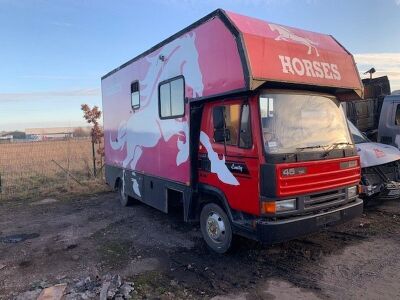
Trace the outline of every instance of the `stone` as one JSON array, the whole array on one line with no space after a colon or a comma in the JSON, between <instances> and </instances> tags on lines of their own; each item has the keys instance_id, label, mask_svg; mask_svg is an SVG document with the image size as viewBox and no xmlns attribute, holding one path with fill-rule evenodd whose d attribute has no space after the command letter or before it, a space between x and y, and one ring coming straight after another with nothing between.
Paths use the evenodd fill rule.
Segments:
<instances>
[{"instance_id":1,"label":"stone","mask_svg":"<svg viewBox=\"0 0 400 300\"><path fill-rule=\"evenodd\" d=\"M85 280L79 280L81 281L77 282L75 286L79 289L85 286Z\"/></svg>"},{"instance_id":2,"label":"stone","mask_svg":"<svg viewBox=\"0 0 400 300\"><path fill-rule=\"evenodd\" d=\"M113 299L117 293L118 291L118 289L114 287L113 288L109 288L107 294L108 298L109 298Z\"/></svg>"},{"instance_id":3,"label":"stone","mask_svg":"<svg viewBox=\"0 0 400 300\"><path fill-rule=\"evenodd\" d=\"M68 284L57 284L59 285L52 286L41 291L41 292L37 300L60 300L63 298L67 285Z\"/></svg>"},{"instance_id":4,"label":"stone","mask_svg":"<svg viewBox=\"0 0 400 300\"><path fill-rule=\"evenodd\" d=\"M113 278L113 283L119 288L122 284L121 276L119 275L115 275Z\"/></svg>"},{"instance_id":5,"label":"stone","mask_svg":"<svg viewBox=\"0 0 400 300\"><path fill-rule=\"evenodd\" d=\"M135 290L134 289L134 288L132 283L125 283L120 287L119 292L126 298L130 298L130 293Z\"/></svg>"},{"instance_id":6,"label":"stone","mask_svg":"<svg viewBox=\"0 0 400 300\"><path fill-rule=\"evenodd\" d=\"M98 299L103 300L107 300L108 293L108 289L109 289L111 283L109 282L103 282L100 293L100 298Z\"/></svg>"}]
</instances>

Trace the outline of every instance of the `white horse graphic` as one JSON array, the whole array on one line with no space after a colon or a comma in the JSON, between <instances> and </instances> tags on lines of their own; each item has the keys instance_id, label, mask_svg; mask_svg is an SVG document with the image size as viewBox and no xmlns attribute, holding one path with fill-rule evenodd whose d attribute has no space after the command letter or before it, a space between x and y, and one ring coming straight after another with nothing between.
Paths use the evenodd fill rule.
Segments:
<instances>
[{"instance_id":1,"label":"white horse graphic","mask_svg":"<svg viewBox=\"0 0 400 300\"><path fill-rule=\"evenodd\" d=\"M213 150L211 142L209 136L205 132L201 131L200 134L200 141L202 145L206 148L211 165L211 173L215 173L219 179L223 182L230 185L235 185L235 186L240 184L236 178L231 172L228 168L225 163L225 156L222 157L222 159L219 159L218 154Z\"/></svg>"},{"instance_id":2,"label":"white horse graphic","mask_svg":"<svg viewBox=\"0 0 400 300\"><path fill-rule=\"evenodd\" d=\"M137 164L143 153L143 148L152 148L156 146L162 137L166 143L175 135L185 138L185 142L179 138L177 142L177 150L176 165L178 166L187 161L189 156L189 133L188 122L184 118L160 120L158 113L158 86L161 81L180 75L184 76L186 85L192 87L194 96L202 96L203 90L203 84L201 71L198 62L198 54L195 44L195 35L192 33L175 40L163 47L158 54L146 58L150 65L144 80L140 84L141 107L131 115L127 121L121 122L118 129L117 137L114 141L110 136L110 144L113 150L122 150L125 144L127 148L127 154L122 163L123 168L128 168L135 170ZM133 178L133 190L140 197L139 185Z\"/></svg>"},{"instance_id":3,"label":"white horse graphic","mask_svg":"<svg viewBox=\"0 0 400 300\"><path fill-rule=\"evenodd\" d=\"M319 57L319 53L316 47L319 43L314 42L307 38L302 37L295 34L285 27L279 25L273 24L269 24L270 29L273 31L277 31L280 35L274 40L280 41L278 40L291 41L301 44L302 44L308 47L308 52L309 56L312 52L313 48L315 52L318 57Z\"/></svg>"},{"instance_id":4,"label":"white horse graphic","mask_svg":"<svg viewBox=\"0 0 400 300\"><path fill-rule=\"evenodd\" d=\"M195 45L195 33L190 33L164 46L157 54L146 58L150 65L144 80L140 84L141 107L131 115L129 119L120 123L117 134L117 138L113 140L110 134L109 142L113 150L120 151L126 144L127 154L122 163L124 169L123 176L125 178L125 168L135 170L144 148L152 148L156 146L162 137L167 142L174 136L178 134L176 164L178 166L187 161L189 156L189 127L188 122L185 118L160 120L158 112L158 86L161 81L180 75L184 76L186 85L190 86L193 90L193 97L199 97L203 95L203 80L198 60L198 52ZM212 148L209 138L202 132L200 136L200 141L207 149L211 163L211 171L217 174L219 179L226 184L237 185L240 184L225 165L225 158L220 160L216 152ZM141 198L141 194L135 172L132 172L132 189ZM179 137L184 137L184 141Z\"/></svg>"}]
</instances>

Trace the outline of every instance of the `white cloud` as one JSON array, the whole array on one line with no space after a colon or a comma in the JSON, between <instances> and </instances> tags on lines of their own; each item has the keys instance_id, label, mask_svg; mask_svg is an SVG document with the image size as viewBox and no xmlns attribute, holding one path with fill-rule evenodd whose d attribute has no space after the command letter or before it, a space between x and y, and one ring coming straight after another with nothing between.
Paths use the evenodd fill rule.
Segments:
<instances>
[{"instance_id":1,"label":"white cloud","mask_svg":"<svg viewBox=\"0 0 400 300\"><path fill-rule=\"evenodd\" d=\"M67 97L81 97L100 96L100 88L91 88L89 89L68 90L66 91L54 91L32 92L8 93L0 93L0 102L9 102L25 100L39 100L44 98Z\"/></svg>"},{"instance_id":2,"label":"white cloud","mask_svg":"<svg viewBox=\"0 0 400 300\"><path fill-rule=\"evenodd\" d=\"M399 6L400 6L400 0L395 0L395 4Z\"/></svg>"},{"instance_id":3,"label":"white cloud","mask_svg":"<svg viewBox=\"0 0 400 300\"><path fill-rule=\"evenodd\" d=\"M358 69L362 78L366 78L368 76L363 74L366 71L373 67L377 70L372 76L377 77L387 75L390 81L392 91L400 89L400 53L363 53L361 54L354 54L354 57L357 64Z\"/></svg>"}]
</instances>

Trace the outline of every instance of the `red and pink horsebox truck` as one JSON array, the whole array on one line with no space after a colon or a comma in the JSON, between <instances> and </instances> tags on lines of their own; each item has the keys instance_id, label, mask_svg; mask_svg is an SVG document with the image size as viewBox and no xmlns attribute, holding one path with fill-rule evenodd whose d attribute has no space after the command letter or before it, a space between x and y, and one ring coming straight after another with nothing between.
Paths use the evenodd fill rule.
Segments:
<instances>
[{"instance_id":1,"label":"red and pink horsebox truck","mask_svg":"<svg viewBox=\"0 0 400 300\"><path fill-rule=\"evenodd\" d=\"M326 226L342 223L362 214L362 201L357 196L360 177L360 164L340 102L357 95L362 96L362 85L352 55L331 36L279 25L218 9L102 77L106 165L105 170L107 183L119 191L121 204L126 205L133 200L139 200L166 213L171 204L182 204L184 221L198 221L206 244L221 254L229 249L234 233L269 244L294 238L313 232Z\"/></svg>"}]
</instances>

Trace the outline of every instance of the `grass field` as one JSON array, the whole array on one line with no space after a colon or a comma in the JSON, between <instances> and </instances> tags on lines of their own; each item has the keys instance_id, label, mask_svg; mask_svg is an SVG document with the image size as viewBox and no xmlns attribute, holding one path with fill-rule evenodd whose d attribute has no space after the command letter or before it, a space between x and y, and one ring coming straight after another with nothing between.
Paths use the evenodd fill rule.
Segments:
<instances>
[{"instance_id":1,"label":"grass field","mask_svg":"<svg viewBox=\"0 0 400 300\"><path fill-rule=\"evenodd\" d=\"M78 194L90 192L102 191L106 189L100 173L96 179L93 176L92 150L90 139L69 139L71 140L53 141L46 141L22 143L12 143L0 144L0 171L2 191L0 194L1 199L24 199L55 196L62 197L74 194Z\"/></svg>"}]
</instances>

